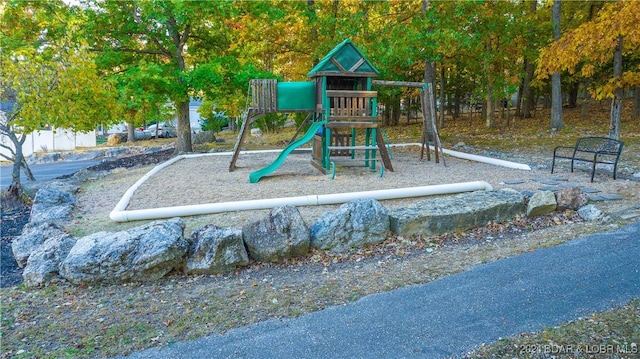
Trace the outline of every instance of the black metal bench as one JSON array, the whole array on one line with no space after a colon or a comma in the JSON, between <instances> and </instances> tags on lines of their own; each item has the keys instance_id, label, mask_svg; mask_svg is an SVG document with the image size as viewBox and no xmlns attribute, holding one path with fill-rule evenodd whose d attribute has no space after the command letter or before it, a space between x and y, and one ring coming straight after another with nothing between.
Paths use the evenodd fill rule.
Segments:
<instances>
[{"instance_id":1,"label":"black metal bench","mask_svg":"<svg viewBox=\"0 0 640 359\"><path fill-rule=\"evenodd\" d=\"M552 168L550 173L553 173L556 159L567 159L571 160L571 172L573 172L575 161L582 161L592 163L591 182L593 182L597 164L606 164L613 165L613 179L616 179L616 175L617 165L624 143L614 139L602 137L584 137L578 139L574 147L564 146L558 146L554 148Z\"/></svg>"}]
</instances>

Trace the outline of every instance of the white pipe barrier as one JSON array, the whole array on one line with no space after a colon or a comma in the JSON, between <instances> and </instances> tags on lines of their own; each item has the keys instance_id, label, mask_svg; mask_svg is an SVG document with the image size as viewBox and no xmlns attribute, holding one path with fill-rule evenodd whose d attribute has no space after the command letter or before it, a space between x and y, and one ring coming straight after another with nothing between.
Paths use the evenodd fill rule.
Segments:
<instances>
[{"instance_id":1,"label":"white pipe barrier","mask_svg":"<svg viewBox=\"0 0 640 359\"><path fill-rule=\"evenodd\" d=\"M491 184L483 181L404 188L382 190L316 195L263 199L182 206L127 211L115 209L111 212L110 217L113 221L120 222L166 218L181 216L190 216L234 211L268 209L284 205L299 206L309 206L339 204L358 199L369 198L379 200L383 200L465 192L480 190L492 190Z\"/></svg>"},{"instance_id":2,"label":"white pipe barrier","mask_svg":"<svg viewBox=\"0 0 640 359\"><path fill-rule=\"evenodd\" d=\"M503 160L482 156L478 155L470 154L452 150L442 148L443 152L454 157L495 165L514 169L527 170L531 170L530 166L524 164ZM405 144L401 144L391 145L392 147L423 146L419 143L409 143ZM433 150L435 151L435 148L432 146L428 146Z\"/></svg>"},{"instance_id":3,"label":"white pipe barrier","mask_svg":"<svg viewBox=\"0 0 640 359\"><path fill-rule=\"evenodd\" d=\"M110 214L112 220L118 222L155 219L210 214L231 211L269 209L282 205L303 206L339 204L357 199L368 198L379 200L395 199L457 193L480 190L492 190L491 184L481 181L393 189L357 192L264 199L169 207L137 210L126 210L130 200L137 189L149 178L166 167L184 158L194 158L206 156L215 156L230 155L231 151L202 154L180 155L155 167L128 189ZM455 157L503 166L510 168L530 170L529 166L522 164L454 151L443 149L443 152ZM282 152L279 150L241 151L240 154L273 153ZM422 146L418 143L391 145L395 147L404 146Z\"/></svg>"}]
</instances>

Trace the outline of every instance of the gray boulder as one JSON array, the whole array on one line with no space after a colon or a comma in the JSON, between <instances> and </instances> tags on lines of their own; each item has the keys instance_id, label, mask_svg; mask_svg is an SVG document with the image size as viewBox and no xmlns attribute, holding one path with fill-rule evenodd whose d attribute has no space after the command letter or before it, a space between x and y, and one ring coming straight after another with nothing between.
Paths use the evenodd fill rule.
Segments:
<instances>
[{"instance_id":1,"label":"gray boulder","mask_svg":"<svg viewBox=\"0 0 640 359\"><path fill-rule=\"evenodd\" d=\"M182 266L189 246L183 235L185 224L181 218L175 218L165 221L156 221L124 231L114 233L100 232L83 237L78 240L60 266L60 275L75 284L87 284L98 283L113 284L131 281L151 281L159 279L174 269Z\"/></svg>"},{"instance_id":2,"label":"gray boulder","mask_svg":"<svg viewBox=\"0 0 640 359\"><path fill-rule=\"evenodd\" d=\"M30 222L34 223L37 222L63 223L72 219L72 213L76 203L76 197L70 192L75 192L78 188L64 183L54 182L38 190L35 196L31 211Z\"/></svg>"},{"instance_id":3,"label":"gray boulder","mask_svg":"<svg viewBox=\"0 0 640 359\"><path fill-rule=\"evenodd\" d=\"M587 204L588 198L586 194L578 187L573 187L569 188L564 188L557 191L556 193L557 211L563 211L568 209L572 210L576 210L582 207Z\"/></svg>"},{"instance_id":4,"label":"gray boulder","mask_svg":"<svg viewBox=\"0 0 640 359\"><path fill-rule=\"evenodd\" d=\"M360 248L368 244L377 244L383 242L387 237L390 231L388 210L375 199L361 199L348 202L340 206L337 210L325 213L311 226L311 245L317 248L340 253L355 248Z\"/></svg>"},{"instance_id":5,"label":"gray boulder","mask_svg":"<svg viewBox=\"0 0 640 359\"><path fill-rule=\"evenodd\" d=\"M217 274L232 271L237 267L248 265L249 260L248 255L243 242L241 229L225 228L219 228L214 225L208 225L193 232L191 238L192 242L185 267L185 273L190 274Z\"/></svg>"},{"instance_id":6,"label":"gray boulder","mask_svg":"<svg viewBox=\"0 0 640 359\"><path fill-rule=\"evenodd\" d=\"M512 189L503 189L495 191L476 191L450 196L438 197L421 201L410 207L397 209L390 211L390 218L391 230L396 234L405 236L422 235L436 235L483 226L492 221L501 221L509 219L524 211L524 195Z\"/></svg>"},{"instance_id":7,"label":"gray boulder","mask_svg":"<svg viewBox=\"0 0 640 359\"><path fill-rule=\"evenodd\" d=\"M65 259L77 240L70 235L65 234L49 238L30 255L23 272L23 282L26 287L34 287L46 285L53 279L58 277L60 263Z\"/></svg>"},{"instance_id":8,"label":"gray boulder","mask_svg":"<svg viewBox=\"0 0 640 359\"><path fill-rule=\"evenodd\" d=\"M557 206L555 194L551 191L536 191L530 199L527 205L526 213L528 217L533 217L542 215L554 212Z\"/></svg>"},{"instance_id":9,"label":"gray boulder","mask_svg":"<svg viewBox=\"0 0 640 359\"><path fill-rule=\"evenodd\" d=\"M216 141L215 132L213 131L204 131L193 134L192 135L192 143L195 145L203 144L208 143L215 143Z\"/></svg>"},{"instance_id":10,"label":"gray boulder","mask_svg":"<svg viewBox=\"0 0 640 359\"><path fill-rule=\"evenodd\" d=\"M280 262L287 258L292 258L308 254L310 243L309 234L309 230L299 212L298 209L292 206L282 206L272 209L268 217L244 226L242 230L244 241L250 256L257 261L264 262Z\"/></svg>"},{"instance_id":11,"label":"gray boulder","mask_svg":"<svg viewBox=\"0 0 640 359\"><path fill-rule=\"evenodd\" d=\"M588 221L592 221L597 219L603 217L603 212L598 209L595 205L591 204L589 204L578 209L578 215L582 218Z\"/></svg>"},{"instance_id":12,"label":"gray boulder","mask_svg":"<svg viewBox=\"0 0 640 359\"><path fill-rule=\"evenodd\" d=\"M250 132L252 137L262 137L263 135L262 131L258 128L252 128Z\"/></svg>"},{"instance_id":13,"label":"gray boulder","mask_svg":"<svg viewBox=\"0 0 640 359\"><path fill-rule=\"evenodd\" d=\"M12 245L13 254L18 266L23 267L27 264L28 258L40 247L44 244L47 239L55 239L60 237L68 236L58 225L46 222L40 222L38 223L28 223L24 228L21 235L13 240Z\"/></svg>"}]
</instances>

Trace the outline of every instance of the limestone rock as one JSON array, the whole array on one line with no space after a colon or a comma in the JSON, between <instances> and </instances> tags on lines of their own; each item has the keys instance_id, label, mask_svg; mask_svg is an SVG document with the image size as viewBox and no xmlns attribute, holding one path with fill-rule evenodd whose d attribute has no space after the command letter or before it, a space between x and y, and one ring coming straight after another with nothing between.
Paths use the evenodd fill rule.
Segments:
<instances>
[{"instance_id":1,"label":"limestone rock","mask_svg":"<svg viewBox=\"0 0 640 359\"><path fill-rule=\"evenodd\" d=\"M53 183L42 188L36 193L31 211L30 222L34 223L39 222L61 223L71 220L72 212L77 202L75 197L71 192L77 187L71 187L62 183L59 184Z\"/></svg>"},{"instance_id":2,"label":"limestone rock","mask_svg":"<svg viewBox=\"0 0 640 359\"><path fill-rule=\"evenodd\" d=\"M241 229L226 228L219 228L214 225L208 225L193 232L191 238L192 242L187 259L185 269L185 273L190 274L217 274L232 271L239 266L247 266L249 261L242 237L242 233Z\"/></svg>"},{"instance_id":3,"label":"limestone rock","mask_svg":"<svg viewBox=\"0 0 640 359\"><path fill-rule=\"evenodd\" d=\"M588 221L592 221L597 219L603 217L603 212L598 209L595 205L591 204L589 204L578 209L578 215L582 218Z\"/></svg>"},{"instance_id":4,"label":"limestone rock","mask_svg":"<svg viewBox=\"0 0 640 359\"><path fill-rule=\"evenodd\" d=\"M528 217L533 217L542 215L554 212L557 206L555 194L551 191L536 191L529 201L527 205L527 209L526 213Z\"/></svg>"},{"instance_id":5,"label":"limestone rock","mask_svg":"<svg viewBox=\"0 0 640 359\"><path fill-rule=\"evenodd\" d=\"M30 255L23 272L23 282L26 287L35 287L45 285L58 276L60 263L66 258L71 249L76 244L76 239L66 234L49 238Z\"/></svg>"},{"instance_id":6,"label":"limestone rock","mask_svg":"<svg viewBox=\"0 0 640 359\"><path fill-rule=\"evenodd\" d=\"M557 208L558 211L563 211L567 209L573 210L577 210L587 204L588 198L586 194L578 187L574 187L570 188L564 188L556 192L556 196Z\"/></svg>"},{"instance_id":7,"label":"limestone rock","mask_svg":"<svg viewBox=\"0 0 640 359\"><path fill-rule=\"evenodd\" d=\"M216 141L215 132L213 131L204 131L193 134L192 135L192 143L195 145L203 144L208 143L215 143Z\"/></svg>"},{"instance_id":8,"label":"limestone rock","mask_svg":"<svg viewBox=\"0 0 640 359\"><path fill-rule=\"evenodd\" d=\"M377 244L383 242L387 237L390 231L388 210L375 199L361 199L348 202L340 206L337 210L325 213L311 226L311 245L318 248L338 252L344 252L354 248L360 248L368 244Z\"/></svg>"},{"instance_id":9,"label":"limestone rock","mask_svg":"<svg viewBox=\"0 0 640 359\"><path fill-rule=\"evenodd\" d=\"M433 198L421 201L410 207L397 209L390 211L390 219L391 229L394 233L405 236L418 235L436 235L483 226L492 221L501 221L509 219L524 211L524 195L512 189L504 189L495 191L476 191L450 196Z\"/></svg>"},{"instance_id":10,"label":"limestone rock","mask_svg":"<svg viewBox=\"0 0 640 359\"><path fill-rule=\"evenodd\" d=\"M60 266L60 275L75 284L88 283L102 283L111 284L132 281L150 281L159 279L174 269L183 265L189 245L182 234L185 226L183 219L178 218L165 221L156 221L124 231L112 233L106 232L100 232L83 237L78 240Z\"/></svg>"},{"instance_id":11,"label":"limestone rock","mask_svg":"<svg viewBox=\"0 0 640 359\"><path fill-rule=\"evenodd\" d=\"M297 208L290 206L281 206L273 209L267 217L247 225L243 227L243 235L244 241L250 256L256 260L262 262L279 262L286 258L292 258L308 254L310 244L309 231Z\"/></svg>"},{"instance_id":12,"label":"limestone rock","mask_svg":"<svg viewBox=\"0 0 640 359\"><path fill-rule=\"evenodd\" d=\"M28 259L38 248L44 244L47 239L55 239L60 237L68 236L58 225L47 222L40 222L38 223L30 223L25 226L21 235L13 240L12 245L12 249L14 257L18 265L22 268L27 264Z\"/></svg>"},{"instance_id":13,"label":"limestone rock","mask_svg":"<svg viewBox=\"0 0 640 359\"><path fill-rule=\"evenodd\" d=\"M262 137L263 135L262 131L258 128L252 128L250 132L252 137Z\"/></svg>"}]
</instances>

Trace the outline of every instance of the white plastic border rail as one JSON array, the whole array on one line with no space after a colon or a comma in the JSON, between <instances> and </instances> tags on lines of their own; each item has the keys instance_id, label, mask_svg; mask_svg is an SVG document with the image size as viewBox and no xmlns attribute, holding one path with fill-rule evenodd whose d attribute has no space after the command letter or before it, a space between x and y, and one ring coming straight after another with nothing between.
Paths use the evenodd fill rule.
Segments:
<instances>
[{"instance_id":1,"label":"white plastic border rail","mask_svg":"<svg viewBox=\"0 0 640 359\"><path fill-rule=\"evenodd\" d=\"M481 190L492 190L491 185L484 181L479 181L392 189L332 194L323 194L265 199L227 202L135 210L126 210L130 200L134 193L146 180L166 167L182 159L209 156L230 156L232 152L219 152L203 154L180 155L155 167L136 182L132 187L127 190L110 214L112 221L121 222L167 218L179 216L190 216L210 214L232 211L268 209L284 205L303 206L339 204L357 199L368 198L383 200L458 193ZM456 157L517 169L530 170L529 166L522 164L444 149L444 153ZM260 151L241 151L241 154L253 154L278 152L282 150L264 150ZM393 146L422 146L416 143L391 145Z\"/></svg>"}]
</instances>

